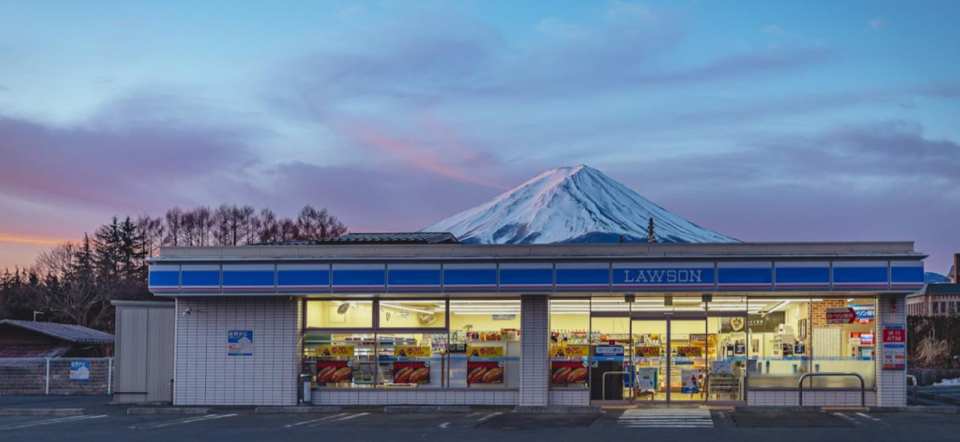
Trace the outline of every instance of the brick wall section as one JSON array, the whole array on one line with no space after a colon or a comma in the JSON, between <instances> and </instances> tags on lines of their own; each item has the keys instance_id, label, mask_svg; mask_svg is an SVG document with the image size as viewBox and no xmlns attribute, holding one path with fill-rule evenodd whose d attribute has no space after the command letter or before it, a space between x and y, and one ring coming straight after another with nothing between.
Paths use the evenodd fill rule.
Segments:
<instances>
[{"instance_id":1,"label":"brick wall section","mask_svg":"<svg viewBox=\"0 0 960 442\"><path fill-rule=\"evenodd\" d=\"M550 332L548 298L544 295L523 295L521 302L521 323L520 406L546 406L549 402L549 330Z\"/></svg>"},{"instance_id":2,"label":"brick wall section","mask_svg":"<svg viewBox=\"0 0 960 442\"><path fill-rule=\"evenodd\" d=\"M884 325L906 325L907 316L905 295L882 295L878 302L877 325L876 331L877 335L876 360L877 386L878 406L906 406L906 370L883 370L882 366L883 352L882 334ZM891 300L896 300L896 311L892 310Z\"/></svg>"},{"instance_id":3,"label":"brick wall section","mask_svg":"<svg viewBox=\"0 0 960 442\"><path fill-rule=\"evenodd\" d=\"M297 379L299 371L301 347L301 301L287 298L177 298L174 405L297 405ZM253 330L253 356L227 356L227 334L228 330ZM191 315L181 314L187 308L191 309Z\"/></svg>"},{"instance_id":4,"label":"brick wall section","mask_svg":"<svg viewBox=\"0 0 960 442\"><path fill-rule=\"evenodd\" d=\"M555 406L590 406L589 390L585 389L561 388L555 389L549 391L549 404Z\"/></svg>"}]
</instances>

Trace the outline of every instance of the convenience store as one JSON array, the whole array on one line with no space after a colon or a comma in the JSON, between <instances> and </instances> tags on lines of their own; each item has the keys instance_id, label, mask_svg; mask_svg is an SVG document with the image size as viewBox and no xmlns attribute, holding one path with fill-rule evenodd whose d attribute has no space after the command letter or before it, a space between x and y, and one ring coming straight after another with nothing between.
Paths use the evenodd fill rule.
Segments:
<instances>
[{"instance_id":1,"label":"convenience store","mask_svg":"<svg viewBox=\"0 0 960 442\"><path fill-rule=\"evenodd\" d=\"M329 243L224 247L166 247L150 264L150 289L155 295L177 298L174 404L181 405L294 405L303 393L307 402L320 405L462 404L467 405L572 406L616 404L685 403L787 406L800 404L801 388L803 405L856 405L903 406L906 399L905 296L923 286L923 256L908 242L831 243L475 245L451 243ZM311 382L305 394L301 379Z\"/></svg>"}]
</instances>

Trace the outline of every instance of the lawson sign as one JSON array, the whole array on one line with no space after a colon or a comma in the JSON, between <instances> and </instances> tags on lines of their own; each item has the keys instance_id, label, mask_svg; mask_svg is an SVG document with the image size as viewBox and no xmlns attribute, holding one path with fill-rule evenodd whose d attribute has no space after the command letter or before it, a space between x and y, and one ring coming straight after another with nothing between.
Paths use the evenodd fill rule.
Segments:
<instances>
[{"instance_id":1,"label":"lawson sign","mask_svg":"<svg viewBox=\"0 0 960 442\"><path fill-rule=\"evenodd\" d=\"M655 289L669 288L674 289L701 289L714 287L716 281L715 270L712 264L691 263L687 264L679 263L674 264L640 263L635 264L625 263L615 263L613 270L613 285L620 288Z\"/></svg>"}]
</instances>

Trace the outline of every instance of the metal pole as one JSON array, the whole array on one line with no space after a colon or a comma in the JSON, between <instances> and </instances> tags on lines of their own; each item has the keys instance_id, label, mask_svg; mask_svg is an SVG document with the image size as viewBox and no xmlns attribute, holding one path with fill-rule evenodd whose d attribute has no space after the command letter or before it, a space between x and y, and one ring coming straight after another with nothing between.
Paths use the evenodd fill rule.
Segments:
<instances>
[{"instance_id":1,"label":"metal pole","mask_svg":"<svg viewBox=\"0 0 960 442\"><path fill-rule=\"evenodd\" d=\"M45 395L49 395L50 389L50 360L48 357L46 360L46 365L45 386Z\"/></svg>"},{"instance_id":2,"label":"metal pole","mask_svg":"<svg viewBox=\"0 0 960 442\"><path fill-rule=\"evenodd\" d=\"M112 380L113 362L113 358L108 358L108 374L107 393L108 395L112 394Z\"/></svg>"}]
</instances>

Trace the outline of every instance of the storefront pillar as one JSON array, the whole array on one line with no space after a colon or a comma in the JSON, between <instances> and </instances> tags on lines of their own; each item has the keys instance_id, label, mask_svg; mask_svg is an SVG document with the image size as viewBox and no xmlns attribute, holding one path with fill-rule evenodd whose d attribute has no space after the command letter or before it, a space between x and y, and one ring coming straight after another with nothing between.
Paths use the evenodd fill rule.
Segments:
<instances>
[{"instance_id":1,"label":"storefront pillar","mask_svg":"<svg viewBox=\"0 0 960 442\"><path fill-rule=\"evenodd\" d=\"M520 391L519 406L547 406L549 401L549 335L550 331L549 316L549 298L545 295L523 295L521 302L521 350L520 373Z\"/></svg>"},{"instance_id":2,"label":"storefront pillar","mask_svg":"<svg viewBox=\"0 0 960 442\"><path fill-rule=\"evenodd\" d=\"M907 383L906 378L906 367L902 370L884 369L884 328L891 326L901 326L906 327L907 320L906 303L906 294L887 294L879 297L878 302L877 325L876 369L877 377L877 405L895 407L906 406L907 399L906 394Z\"/></svg>"}]
</instances>

